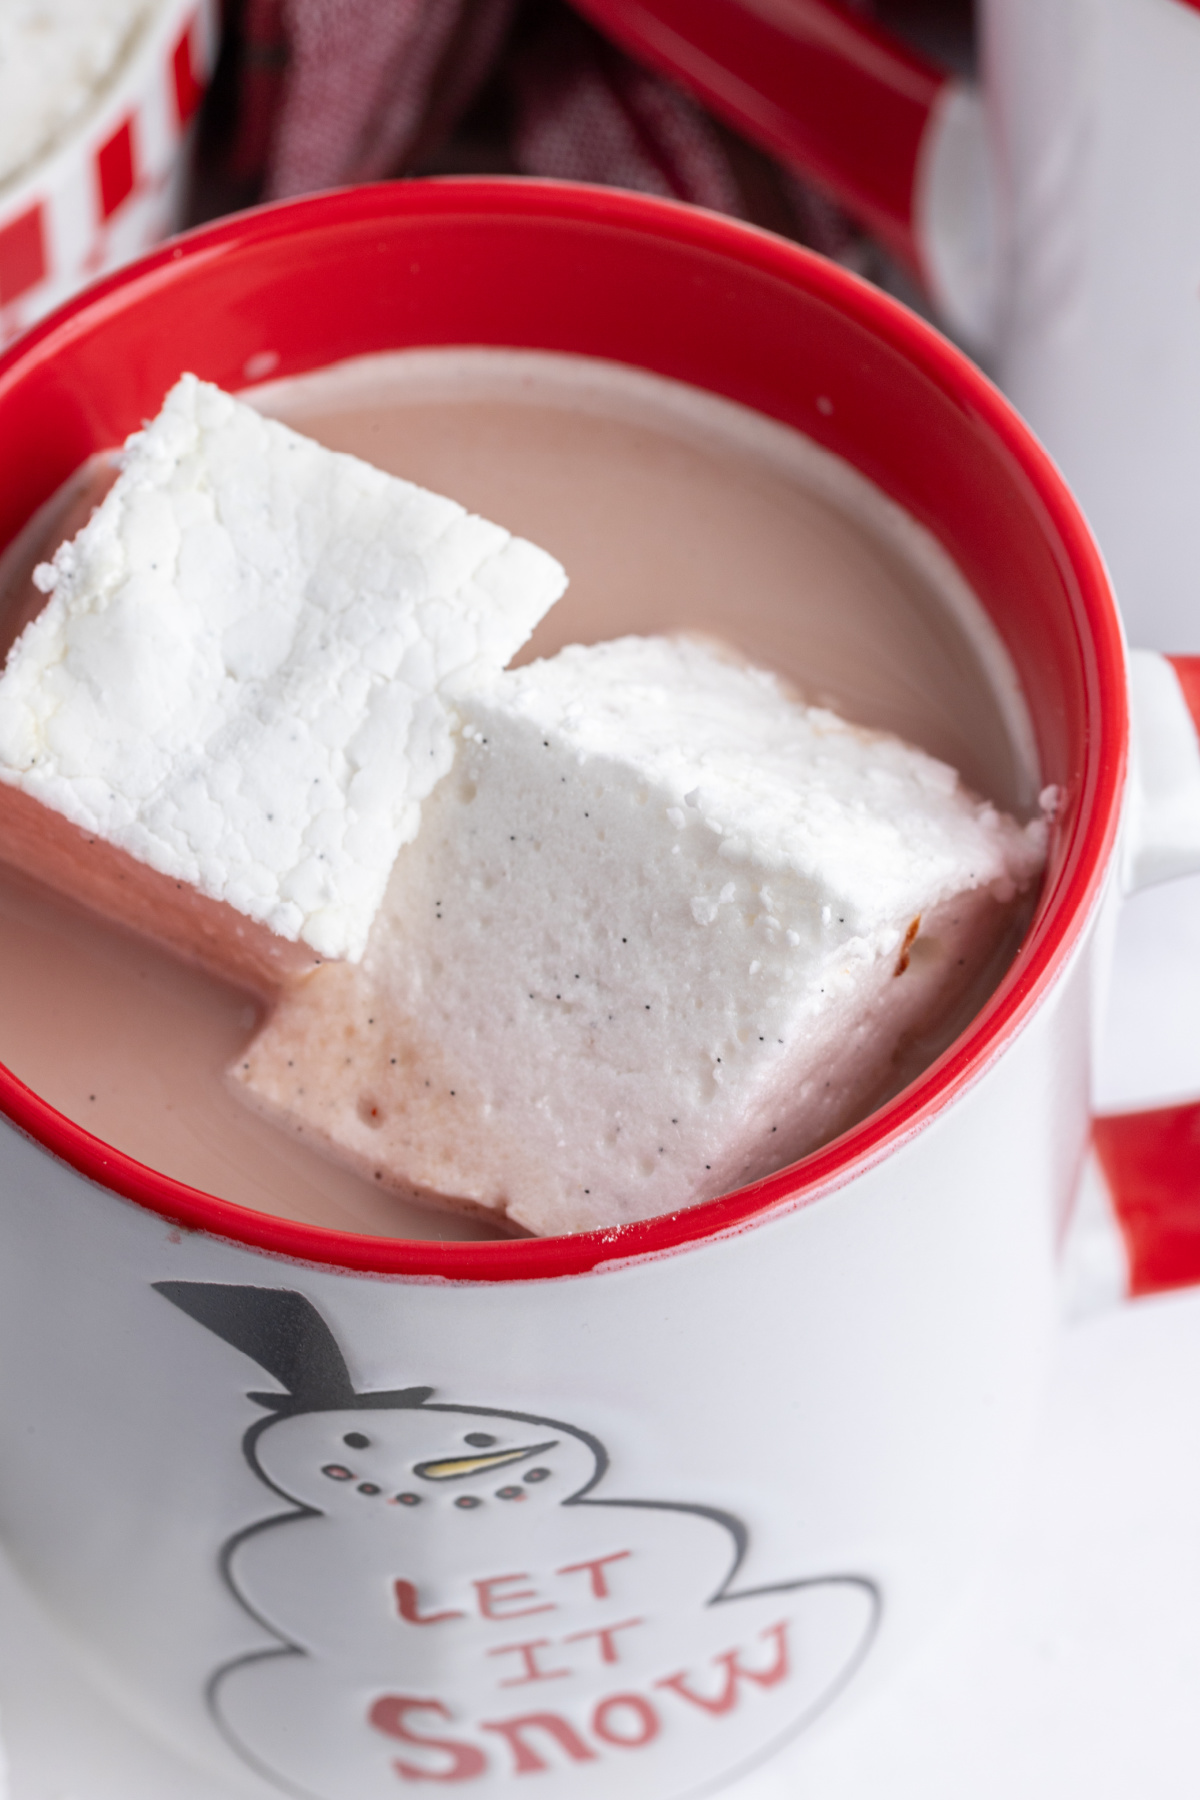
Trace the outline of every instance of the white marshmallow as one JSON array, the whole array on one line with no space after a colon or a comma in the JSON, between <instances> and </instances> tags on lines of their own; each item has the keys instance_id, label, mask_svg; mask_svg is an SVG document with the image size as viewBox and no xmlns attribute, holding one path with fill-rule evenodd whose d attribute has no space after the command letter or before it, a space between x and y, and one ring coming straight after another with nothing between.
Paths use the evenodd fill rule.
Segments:
<instances>
[{"instance_id":1,"label":"white marshmallow","mask_svg":"<svg viewBox=\"0 0 1200 1800\"><path fill-rule=\"evenodd\" d=\"M462 738L453 771L426 805L419 838L401 853L360 968L325 968L283 1000L232 1074L259 1107L407 1192L487 1208L538 1234L604 1227L673 1210L726 1191L795 1159L846 1127L932 1054L970 986L986 979L1045 856L1045 823L1023 827L963 790L953 770L911 747L792 701L776 680L687 641L624 638L504 674L462 703Z\"/></svg>"},{"instance_id":2,"label":"white marshmallow","mask_svg":"<svg viewBox=\"0 0 1200 1800\"><path fill-rule=\"evenodd\" d=\"M13 646L0 685L0 778L94 837L324 957L360 957L399 847L416 835L420 805L453 760L450 684L466 687L502 668L567 584L563 570L549 555L441 497L309 441L193 376L182 377L156 420L126 445L123 472L84 530L38 576L52 598Z\"/></svg>"}]
</instances>

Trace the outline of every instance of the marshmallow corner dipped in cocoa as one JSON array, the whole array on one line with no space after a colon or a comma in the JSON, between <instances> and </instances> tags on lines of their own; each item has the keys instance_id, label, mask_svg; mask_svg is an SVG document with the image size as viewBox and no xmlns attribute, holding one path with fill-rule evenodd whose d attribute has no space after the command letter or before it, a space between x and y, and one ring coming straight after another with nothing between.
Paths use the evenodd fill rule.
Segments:
<instances>
[{"instance_id":1,"label":"marshmallow corner dipped in cocoa","mask_svg":"<svg viewBox=\"0 0 1200 1800\"><path fill-rule=\"evenodd\" d=\"M111 917L266 993L327 959L360 958L398 848L416 833L421 802L449 767L453 751L446 684L495 672L511 658L567 583L555 559L450 501L315 443L186 374L169 393L158 417L124 446L120 472L85 525L32 578L48 600L34 617L27 596L17 596L19 630L0 679L0 841L6 858ZM85 474L73 502L77 510L109 480L103 467Z\"/></svg>"},{"instance_id":2,"label":"marshmallow corner dipped in cocoa","mask_svg":"<svg viewBox=\"0 0 1200 1800\"><path fill-rule=\"evenodd\" d=\"M1002 951L1045 860L1045 820L1021 826L963 788L953 770L913 747L801 703L775 678L699 641L634 638L570 649L524 669L500 672L566 584L554 559L444 500L314 444L186 376L152 425L125 448L122 473L87 525L39 578L51 599L19 635L0 683L1 853L109 915L275 997L270 1017L229 1073L238 1093L282 1126L405 1196L485 1213L503 1228L552 1233L610 1226L691 1205L783 1166L836 1135L894 1088L907 1046L932 1039Z\"/></svg>"}]
</instances>

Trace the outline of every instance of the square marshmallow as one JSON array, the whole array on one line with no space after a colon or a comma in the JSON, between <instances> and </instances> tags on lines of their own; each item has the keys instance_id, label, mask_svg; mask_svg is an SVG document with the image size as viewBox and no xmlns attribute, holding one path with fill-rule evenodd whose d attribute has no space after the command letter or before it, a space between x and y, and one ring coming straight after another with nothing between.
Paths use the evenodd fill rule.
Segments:
<instances>
[{"instance_id":1,"label":"square marshmallow","mask_svg":"<svg viewBox=\"0 0 1200 1800\"><path fill-rule=\"evenodd\" d=\"M0 683L0 779L109 848L327 958L360 958L398 849L417 832L420 805L451 764L453 716L446 694L501 670L567 584L552 557L445 499L307 439L187 374L170 393L159 416L126 445L121 475L84 529L37 574L50 600L13 646Z\"/></svg>"},{"instance_id":2,"label":"square marshmallow","mask_svg":"<svg viewBox=\"0 0 1200 1800\"><path fill-rule=\"evenodd\" d=\"M912 1039L940 1028L987 972L1044 860L1045 821L1023 827L962 788L954 771L913 747L793 701L775 679L686 640L628 639L581 648L500 676L465 700L455 766L425 806L419 837L401 852L361 966L324 968L283 1001L231 1074L253 1103L376 1177L421 1199L442 1196L543 1234L597 1228L669 1212L752 1180L828 1141L898 1084Z\"/></svg>"}]
</instances>

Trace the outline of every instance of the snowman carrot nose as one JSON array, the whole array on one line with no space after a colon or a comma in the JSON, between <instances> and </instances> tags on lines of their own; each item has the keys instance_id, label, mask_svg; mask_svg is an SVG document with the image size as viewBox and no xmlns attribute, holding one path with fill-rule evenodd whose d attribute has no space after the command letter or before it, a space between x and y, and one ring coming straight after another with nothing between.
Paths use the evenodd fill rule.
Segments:
<instances>
[{"instance_id":1,"label":"snowman carrot nose","mask_svg":"<svg viewBox=\"0 0 1200 1800\"><path fill-rule=\"evenodd\" d=\"M548 1451L556 1447L557 1439L535 1445L462 1457L424 1462L414 1466L414 1475L429 1480L449 1480L463 1477L486 1470L492 1470Z\"/></svg>"}]
</instances>

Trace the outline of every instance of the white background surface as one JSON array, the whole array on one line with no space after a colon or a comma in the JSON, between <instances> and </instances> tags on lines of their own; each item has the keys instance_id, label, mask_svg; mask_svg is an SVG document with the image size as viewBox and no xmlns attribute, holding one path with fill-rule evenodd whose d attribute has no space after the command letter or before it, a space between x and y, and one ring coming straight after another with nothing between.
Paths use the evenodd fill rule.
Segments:
<instances>
[{"instance_id":1,"label":"white background surface","mask_svg":"<svg viewBox=\"0 0 1200 1800\"><path fill-rule=\"evenodd\" d=\"M1021 1505L998 1552L939 1637L868 1704L835 1716L782 1760L727 1791L731 1800L1091 1800L1193 1800L1200 1791L1200 1297L1200 1292L1145 1301L1064 1329ZM0 1563L0 1703L11 1762L11 1800L225 1800L213 1783L144 1740L88 1688ZM1200 884L1190 881L1137 898L1124 919L1099 1085L1108 1108L1200 1090Z\"/></svg>"}]
</instances>

